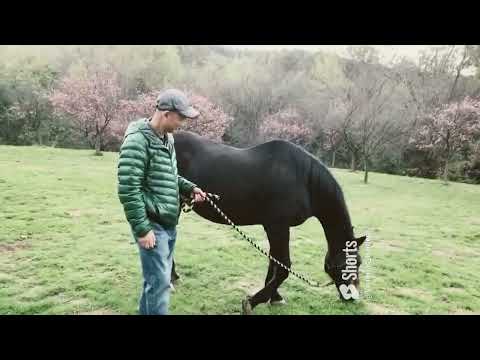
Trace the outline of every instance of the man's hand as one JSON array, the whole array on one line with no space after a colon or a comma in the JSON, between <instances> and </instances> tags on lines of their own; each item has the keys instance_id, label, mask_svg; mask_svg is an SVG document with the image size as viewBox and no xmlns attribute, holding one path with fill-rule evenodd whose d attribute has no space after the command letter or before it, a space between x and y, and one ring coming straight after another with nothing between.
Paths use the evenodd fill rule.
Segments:
<instances>
[{"instance_id":1,"label":"man's hand","mask_svg":"<svg viewBox=\"0 0 480 360\"><path fill-rule=\"evenodd\" d=\"M154 247L156 243L156 239L153 230L150 230L145 236L138 238L138 243L139 241L140 246L146 249L150 249Z\"/></svg>"},{"instance_id":2,"label":"man's hand","mask_svg":"<svg viewBox=\"0 0 480 360\"><path fill-rule=\"evenodd\" d=\"M200 202L202 202L206 200L206 193L201 190L200 188L196 187L195 187L192 192L191 194L191 198L193 198L195 203Z\"/></svg>"}]
</instances>

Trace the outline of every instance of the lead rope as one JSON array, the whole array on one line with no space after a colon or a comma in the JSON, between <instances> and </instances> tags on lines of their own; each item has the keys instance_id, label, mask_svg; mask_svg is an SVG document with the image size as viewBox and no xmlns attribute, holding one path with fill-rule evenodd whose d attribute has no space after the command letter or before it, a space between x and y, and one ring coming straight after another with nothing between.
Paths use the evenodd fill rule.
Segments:
<instances>
[{"instance_id":1,"label":"lead rope","mask_svg":"<svg viewBox=\"0 0 480 360\"><path fill-rule=\"evenodd\" d=\"M324 284L321 284L308 278L304 275L300 274L273 257L263 249L233 223L213 201L212 198L218 201L220 198L220 196L215 194L210 193L206 193L206 199L209 204L216 210L218 214L224 218L226 222L247 241L265 256L278 265L285 269L289 273L300 279L308 284L313 287L325 287L333 283L330 281ZM192 210L194 205L193 199L189 199L189 204L186 200L182 206L184 212L188 212Z\"/></svg>"}]
</instances>

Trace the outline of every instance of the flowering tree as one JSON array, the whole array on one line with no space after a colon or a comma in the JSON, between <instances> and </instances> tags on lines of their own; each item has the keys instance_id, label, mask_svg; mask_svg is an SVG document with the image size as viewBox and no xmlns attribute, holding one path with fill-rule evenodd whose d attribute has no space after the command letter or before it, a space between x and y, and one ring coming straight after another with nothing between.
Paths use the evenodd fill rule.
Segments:
<instances>
[{"instance_id":1,"label":"flowering tree","mask_svg":"<svg viewBox=\"0 0 480 360\"><path fill-rule=\"evenodd\" d=\"M454 155L462 149L471 145L475 139L480 133L480 98L475 98L466 97L461 101L443 105L427 115L418 132L410 140L417 148L430 150L438 153L444 159L444 181L448 182L448 171L449 163Z\"/></svg>"},{"instance_id":2,"label":"flowering tree","mask_svg":"<svg viewBox=\"0 0 480 360\"><path fill-rule=\"evenodd\" d=\"M83 133L88 140L91 146L95 148L97 155L101 155L102 142L112 123L114 123L119 120L119 108L122 95L118 79L117 73L109 69L97 69L93 70L88 70L80 74L70 74L63 78L58 86L50 97L50 100L56 111L70 116L77 129Z\"/></svg>"},{"instance_id":3,"label":"flowering tree","mask_svg":"<svg viewBox=\"0 0 480 360\"><path fill-rule=\"evenodd\" d=\"M204 137L217 142L222 142L222 137L226 129L232 120L232 117L225 113L221 107L214 103L206 97L187 90L185 92L190 101L192 106L196 108L200 113L199 117L195 119L188 119L183 125L181 129L194 132ZM141 94L136 100L125 100L121 102L121 111L122 121L114 129L116 136L122 136L129 122L136 119L134 117L150 116L154 113L156 99L160 91L155 91L145 94Z\"/></svg>"},{"instance_id":4,"label":"flowering tree","mask_svg":"<svg viewBox=\"0 0 480 360\"><path fill-rule=\"evenodd\" d=\"M123 99L119 102L118 115L118 121L112 124L109 135L118 142L121 142L129 123L143 117L148 117L154 114L156 98L159 92L151 92L138 95L136 99L131 100Z\"/></svg>"},{"instance_id":5,"label":"flowering tree","mask_svg":"<svg viewBox=\"0 0 480 360\"><path fill-rule=\"evenodd\" d=\"M224 110L218 105L210 101L207 97L187 91L186 93L194 107L200 112L200 116L196 119L190 120L185 123L183 129L197 133L213 141L222 142L222 137L228 127L233 120L233 118L224 112Z\"/></svg>"},{"instance_id":6,"label":"flowering tree","mask_svg":"<svg viewBox=\"0 0 480 360\"><path fill-rule=\"evenodd\" d=\"M303 120L298 111L294 108L290 107L268 115L264 120L260 128L260 133L264 140L281 139L293 142L299 145L305 145L310 139L312 135L311 129L304 124L302 120Z\"/></svg>"}]
</instances>

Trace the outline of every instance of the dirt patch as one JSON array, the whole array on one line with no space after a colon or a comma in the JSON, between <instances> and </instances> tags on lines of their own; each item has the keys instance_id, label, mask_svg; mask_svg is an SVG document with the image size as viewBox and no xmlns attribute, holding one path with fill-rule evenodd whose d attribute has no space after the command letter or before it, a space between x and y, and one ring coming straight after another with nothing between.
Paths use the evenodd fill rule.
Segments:
<instances>
[{"instance_id":1,"label":"dirt patch","mask_svg":"<svg viewBox=\"0 0 480 360\"><path fill-rule=\"evenodd\" d=\"M455 251L455 256L460 257L471 257L475 258L479 256L480 256L480 254L476 251L472 249L466 248L464 249Z\"/></svg>"},{"instance_id":2,"label":"dirt patch","mask_svg":"<svg viewBox=\"0 0 480 360\"><path fill-rule=\"evenodd\" d=\"M376 246L374 247L393 252L400 252L405 251L404 247L398 244L394 243L378 242L380 243L374 245Z\"/></svg>"},{"instance_id":3,"label":"dirt patch","mask_svg":"<svg viewBox=\"0 0 480 360\"><path fill-rule=\"evenodd\" d=\"M113 311L106 309L96 309L98 310L94 310L86 312L74 313L76 315L121 315Z\"/></svg>"},{"instance_id":4,"label":"dirt patch","mask_svg":"<svg viewBox=\"0 0 480 360\"><path fill-rule=\"evenodd\" d=\"M73 209L65 211L64 214L65 217L75 218L88 217L93 217L102 216L102 210L97 208L84 208L82 209Z\"/></svg>"},{"instance_id":5,"label":"dirt patch","mask_svg":"<svg viewBox=\"0 0 480 360\"><path fill-rule=\"evenodd\" d=\"M377 315L408 315L408 313L398 310L394 310L392 309L379 304L371 303L367 303L367 308L370 314Z\"/></svg>"},{"instance_id":6,"label":"dirt patch","mask_svg":"<svg viewBox=\"0 0 480 360\"><path fill-rule=\"evenodd\" d=\"M459 309L461 310L457 310L447 313L450 315L479 315L480 313L480 312L476 312L470 311L463 309Z\"/></svg>"},{"instance_id":7,"label":"dirt patch","mask_svg":"<svg viewBox=\"0 0 480 360\"><path fill-rule=\"evenodd\" d=\"M229 287L231 289L240 289L244 291L246 293L250 293L255 292L261 289L262 288L261 284L256 281L249 279L241 279L237 281L232 283Z\"/></svg>"},{"instance_id":8,"label":"dirt patch","mask_svg":"<svg viewBox=\"0 0 480 360\"><path fill-rule=\"evenodd\" d=\"M474 218L470 220L470 224L475 225L480 225L480 220L478 220L478 217L474 217Z\"/></svg>"},{"instance_id":9,"label":"dirt patch","mask_svg":"<svg viewBox=\"0 0 480 360\"><path fill-rule=\"evenodd\" d=\"M426 302L430 302L434 301L434 299L433 295L428 292L425 291L420 289L410 288L399 288L395 290L395 295L403 297L407 297L412 298L419 299Z\"/></svg>"},{"instance_id":10,"label":"dirt patch","mask_svg":"<svg viewBox=\"0 0 480 360\"><path fill-rule=\"evenodd\" d=\"M449 294L461 295L466 293L465 289L453 287L448 287L450 288L444 288L443 291Z\"/></svg>"},{"instance_id":11,"label":"dirt patch","mask_svg":"<svg viewBox=\"0 0 480 360\"><path fill-rule=\"evenodd\" d=\"M455 258L456 253L452 250L448 250L446 249L442 250L436 249L432 251L432 253L435 257L436 256L443 258L447 258L451 259Z\"/></svg>"},{"instance_id":12,"label":"dirt patch","mask_svg":"<svg viewBox=\"0 0 480 360\"><path fill-rule=\"evenodd\" d=\"M82 298L78 299L72 300L68 302L70 305L77 306L83 306L89 304L89 300L87 299Z\"/></svg>"},{"instance_id":13,"label":"dirt patch","mask_svg":"<svg viewBox=\"0 0 480 360\"><path fill-rule=\"evenodd\" d=\"M9 244L0 244L0 253L5 252L12 252L24 249L30 248L32 246L31 245L24 241L17 241L17 242Z\"/></svg>"},{"instance_id":14,"label":"dirt patch","mask_svg":"<svg viewBox=\"0 0 480 360\"><path fill-rule=\"evenodd\" d=\"M84 211L80 209L75 209L73 210L68 211L67 210L66 215L70 215L68 216L76 218L82 216Z\"/></svg>"}]
</instances>

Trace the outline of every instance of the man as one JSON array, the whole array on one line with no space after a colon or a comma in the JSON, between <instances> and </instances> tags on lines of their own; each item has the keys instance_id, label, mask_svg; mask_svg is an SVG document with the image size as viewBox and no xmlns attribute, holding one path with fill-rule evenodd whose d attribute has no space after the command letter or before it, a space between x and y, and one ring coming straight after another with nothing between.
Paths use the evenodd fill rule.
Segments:
<instances>
[{"instance_id":1,"label":"man","mask_svg":"<svg viewBox=\"0 0 480 360\"><path fill-rule=\"evenodd\" d=\"M118 194L134 237L139 247L144 282L139 307L140 315L168 314L170 295L170 287L173 253L176 240L176 228L180 213L180 193L193 198L195 202L205 201L205 193L193 183L178 175L173 133L183 122L197 117L200 113L192 107L184 93L175 89L170 89L161 93L156 100L156 111L150 119L141 119L130 124L125 134L123 143L120 150L118 168Z\"/></svg>"}]
</instances>

